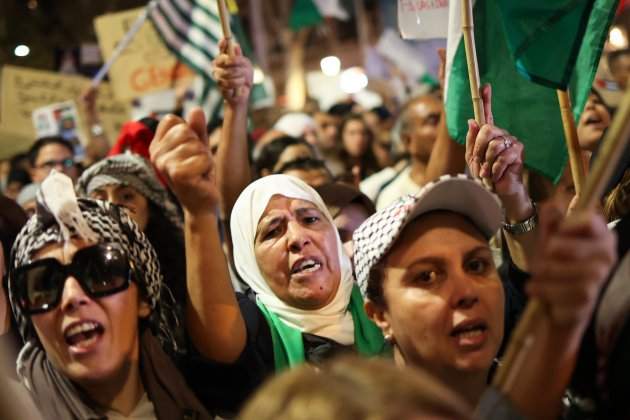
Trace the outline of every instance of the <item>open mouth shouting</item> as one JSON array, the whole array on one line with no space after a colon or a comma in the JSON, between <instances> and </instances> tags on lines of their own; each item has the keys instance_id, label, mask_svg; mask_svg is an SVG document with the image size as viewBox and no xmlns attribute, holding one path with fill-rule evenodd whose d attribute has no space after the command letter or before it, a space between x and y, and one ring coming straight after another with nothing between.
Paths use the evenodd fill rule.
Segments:
<instances>
[{"instance_id":1,"label":"open mouth shouting","mask_svg":"<svg viewBox=\"0 0 630 420\"><path fill-rule=\"evenodd\" d=\"M464 321L460 323L451 331L450 336L454 338L458 346L469 348L477 348L482 346L486 342L488 335L488 326L486 322L482 320L471 320L469 321Z\"/></svg>"},{"instance_id":2,"label":"open mouth shouting","mask_svg":"<svg viewBox=\"0 0 630 420\"><path fill-rule=\"evenodd\" d=\"M307 275L316 272L321 269L323 265L319 259L314 257L309 257L305 258L301 258L294 263L291 268L291 276L302 275Z\"/></svg>"},{"instance_id":3,"label":"open mouth shouting","mask_svg":"<svg viewBox=\"0 0 630 420\"><path fill-rule=\"evenodd\" d=\"M76 354L84 354L89 352L94 349L98 341L104 333L104 328L100 323L89 320L80 320L69 325L65 328L63 333L66 344L68 345L71 353Z\"/></svg>"}]
</instances>

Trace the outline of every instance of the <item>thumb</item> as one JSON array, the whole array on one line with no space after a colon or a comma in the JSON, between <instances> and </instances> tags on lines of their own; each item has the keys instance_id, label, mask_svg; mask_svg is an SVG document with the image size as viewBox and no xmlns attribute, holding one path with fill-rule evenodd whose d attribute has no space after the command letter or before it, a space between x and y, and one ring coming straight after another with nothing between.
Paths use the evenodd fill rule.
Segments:
<instances>
[{"instance_id":1,"label":"thumb","mask_svg":"<svg viewBox=\"0 0 630 420\"><path fill-rule=\"evenodd\" d=\"M234 42L233 41L232 46L233 56L241 56L243 55L241 47L238 43Z\"/></svg>"},{"instance_id":2,"label":"thumb","mask_svg":"<svg viewBox=\"0 0 630 420\"><path fill-rule=\"evenodd\" d=\"M204 144L208 144L208 137L207 132L205 115L203 111L200 107L196 107L191 110L186 119L186 120L191 129L196 133L199 138Z\"/></svg>"}]
</instances>

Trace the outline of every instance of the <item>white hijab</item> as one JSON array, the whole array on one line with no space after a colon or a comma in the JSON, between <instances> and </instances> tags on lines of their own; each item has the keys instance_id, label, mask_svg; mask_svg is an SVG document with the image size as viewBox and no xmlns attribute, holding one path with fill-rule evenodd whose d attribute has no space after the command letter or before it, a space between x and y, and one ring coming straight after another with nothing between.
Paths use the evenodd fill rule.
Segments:
<instances>
[{"instance_id":1,"label":"white hijab","mask_svg":"<svg viewBox=\"0 0 630 420\"><path fill-rule=\"evenodd\" d=\"M268 285L259 268L254 251L254 241L258 224L272 196L276 195L308 201L314 204L324 215L334 228L333 220L319 194L312 188L298 178L285 175L271 175L260 179L250 184L240 195L233 208L231 216L231 229L234 251L234 262L239 275L255 292L258 300L264 304L266 308L277 315L284 323L303 332L314 334L332 339L341 344L348 345L354 343L354 327L351 313L347 311L354 282L352 274L351 262L343 250L341 241L335 228L338 258L340 262L341 280L334 299L325 307L315 310L304 310L289 305L278 298Z\"/></svg>"}]
</instances>

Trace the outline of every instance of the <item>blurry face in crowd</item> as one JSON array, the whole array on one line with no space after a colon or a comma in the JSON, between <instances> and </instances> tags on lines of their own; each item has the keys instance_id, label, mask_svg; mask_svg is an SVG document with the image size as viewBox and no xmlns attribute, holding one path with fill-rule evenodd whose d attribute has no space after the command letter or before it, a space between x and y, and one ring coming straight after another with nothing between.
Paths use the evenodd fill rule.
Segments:
<instances>
[{"instance_id":1,"label":"blurry face in crowd","mask_svg":"<svg viewBox=\"0 0 630 420\"><path fill-rule=\"evenodd\" d=\"M341 122L339 117L336 117L323 112L317 112L314 117L315 120L318 126L318 143L320 150L325 151L334 150L336 146L338 128Z\"/></svg>"},{"instance_id":2,"label":"blurry face in crowd","mask_svg":"<svg viewBox=\"0 0 630 420\"><path fill-rule=\"evenodd\" d=\"M18 181L12 181L7 184L5 189L3 193L6 197L10 198L13 200L15 200L19 194L21 190L25 185L22 182Z\"/></svg>"},{"instance_id":3,"label":"blurry face in crowd","mask_svg":"<svg viewBox=\"0 0 630 420\"><path fill-rule=\"evenodd\" d=\"M34 168L31 169L31 177L33 182L37 183L41 183L53 169L67 174L75 183L79 175L77 166L74 163L74 157L71 151L67 148L59 144L53 143L41 147L35 162Z\"/></svg>"},{"instance_id":4,"label":"blurry face in crowd","mask_svg":"<svg viewBox=\"0 0 630 420\"><path fill-rule=\"evenodd\" d=\"M323 169L299 169L295 168L297 169L292 169L282 172L286 175L293 176L300 179L306 183L311 187L316 188L332 181L327 171Z\"/></svg>"},{"instance_id":5,"label":"blurry face in crowd","mask_svg":"<svg viewBox=\"0 0 630 420\"><path fill-rule=\"evenodd\" d=\"M611 71L613 77L619 86L622 91L625 90L628 82L628 78L630 75L630 54L623 54L616 58L613 63L611 63L610 71Z\"/></svg>"},{"instance_id":6,"label":"blurry face in crowd","mask_svg":"<svg viewBox=\"0 0 630 420\"><path fill-rule=\"evenodd\" d=\"M66 278L61 300L58 306L47 312L30 316L36 332L49 360L67 377L78 384L86 386L116 381L123 377L132 364L138 365L139 355L138 318L148 316L150 312L149 306L139 300L137 285L132 282L129 288L112 295L96 299L90 298L73 276ZM65 247L61 244L50 244L36 253L35 259L54 258L63 264L69 264L76 251L86 246L85 242L74 241Z\"/></svg>"},{"instance_id":7,"label":"blurry face in crowd","mask_svg":"<svg viewBox=\"0 0 630 420\"><path fill-rule=\"evenodd\" d=\"M503 336L504 298L501 282L493 263L492 255L486 240L465 217L449 212L434 212L421 217L408 225L384 261L383 294L386 307L371 311L370 302L367 306L368 312L385 333L393 336L399 353L407 364L423 366L439 376L445 377L458 372L482 373L487 371L497 353Z\"/></svg>"},{"instance_id":8,"label":"blurry face in crowd","mask_svg":"<svg viewBox=\"0 0 630 420\"><path fill-rule=\"evenodd\" d=\"M277 171L286 163L294 161L298 159L307 158L313 158L315 157L311 149L307 146L303 144L296 144L287 147L283 150L278 159L278 160L273 169L273 173Z\"/></svg>"},{"instance_id":9,"label":"blurry face in crowd","mask_svg":"<svg viewBox=\"0 0 630 420\"><path fill-rule=\"evenodd\" d=\"M402 141L410 155L414 158L423 161L428 161L430 155L437 136L439 122L442 109L442 105L438 99L432 96L424 96L415 101L405 113L406 122L406 129L401 134Z\"/></svg>"},{"instance_id":10,"label":"blurry face in crowd","mask_svg":"<svg viewBox=\"0 0 630 420\"><path fill-rule=\"evenodd\" d=\"M609 111L597 95L590 93L583 112L578 123L577 130L579 144L582 149L588 151L594 151L602 137L604 132L610 124L611 118Z\"/></svg>"},{"instance_id":11,"label":"blurry face in crowd","mask_svg":"<svg viewBox=\"0 0 630 420\"><path fill-rule=\"evenodd\" d=\"M369 145L369 141L367 127L363 121L359 119L352 119L345 124L343 129L342 138L343 147L350 156L355 158L359 158L365 154Z\"/></svg>"},{"instance_id":12,"label":"blurry face in crowd","mask_svg":"<svg viewBox=\"0 0 630 420\"><path fill-rule=\"evenodd\" d=\"M353 253L353 249L352 236L354 232L369 216L369 215L365 207L357 203L351 203L343 208L336 216L333 221L338 231L345 250L349 257L352 257Z\"/></svg>"},{"instance_id":13,"label":"blurry face in crowd","mask_svg":"<svg viewBox=\"0 0 630 420\"><path fill-rule=\"evenodd\" d=\"M135 189L132 187L121 184L115 185L105 185L94 191L90 194L90 198L108 201L121 206L125 208L130 216L142 231L146 228L149 218L149 204L147 199Z\"/></svg>"},{"instance_id":14,"label":"blurry face in crowd","mask_svg":"<svg viewBox=\"0 0 630 420\"><path fill-rule=\"evenodd\" d=\"M322 308L334 298L340 282L341 273L334 227L314 204L307 201L276 195L271 198L258 224L254 245L256 259L261 272L269 286L279 299L294 307L312 310Z\"/></svg>"}]
</instances>

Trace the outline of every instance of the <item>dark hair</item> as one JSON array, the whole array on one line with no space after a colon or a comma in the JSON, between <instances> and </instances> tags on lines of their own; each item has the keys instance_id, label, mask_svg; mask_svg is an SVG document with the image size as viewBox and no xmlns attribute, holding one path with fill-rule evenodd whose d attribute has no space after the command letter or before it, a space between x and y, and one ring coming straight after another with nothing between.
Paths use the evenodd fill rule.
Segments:
<instances>
[{"instance_id":1,"label":"dark hair","mask_svg":"<svg viewBox=\"0 0 630 420\"><path fill-rule=\"evenodd\" d=\"M282 136L268 143L263 146L258 157L254 163L254 168L257 176L261 176L261 171L265 169L272 173L282 153L287 147L295 145L305 145L314 153L312 146L309 143L302 139L289 136Z\"/></svg>"},{"instance_id":2,"label":"dark hair","mask_svg":"<svg viewBox=\"0 0 630 420\"><path fill-rule=\"evenodd\" d=\"M340 160L344 163L347 173L351 175L352 167L355 163L346 150L343 141L344 130L348 123L352 121L360 121L363 125L369 141L364 154L360 158L360 178L363 179L379 170L378 163L372 149L373 134L363 118L360 114L350 114L344 118L339 127L337 135L338 137L338 144L340 145L341 149L339 153Z\"/></svg>"},{"instance_id":3,"label":"dark hair","mask_svg":"<svg viewBox=\"0 0 630 420\"><path fill-rule=\"evenodd\" d=\"M16 237L27 220L27 215L18 204L0 193L0 241L3 249L5 262L5 267L9 268L10 266L9 262L10 252Z\"/></svg>"},{"instance_id":4,"label":"dark hair","mask_svg":"<svg viewBox=\"0 0 630 420\"><path fill-rule=\"evenodd\" d=\"M51 144L58 144L68 149L74 157L74 149L71 143L63 138L58 136L51 136L49 137L44 137L39 139L33 144L29 150L28 155L29 163L34 167L40 150L45 146Z\"/></svg>"},{"instance_id":5,"label":"dark hair","mask_svg":"<svg viewBox=\"0 0 630 420\"><path fill-rule=\"evenodd\" d=\"M13 182L17 182L24 186L31 183L31 178L28 172L22 169L18 169L14 168L9 172L7 180L7 185Z\"/></svg>"},{"instance_id":6,"label":"dark hair","mask_svg":"<svg viewBox=\"0 0 630 420\"><path fill-rule=\"evenodd\" d=\"M384 297L383 285L384 265L384 260L382 257L381 260L372 266L369 272L366 290L366 297L376 305L383 309L387 309L387 303Z\"/></svg>"},{"instance_id":7,"label":"dark hair","mask_svg":"<svg viewBox=\"0 0 630 420\"><path fill-rule=\"evenodd\" d=\"M612 68L617 60L624 56L629 55L630 55L630 48L623 48L625 49L614 50L607 54L607 62L610 70L612 71Z\"/></svg>"},{"instance_id":8,"label":"dark hair","mask_svg":"<svg viewBox=\"0 0 630 420\"><path fill-rule=\"evenodd\" d=\"M206 131L208 135L209 135L217 129L223 125L223 119L221 118L216 118L209 120L206 127Z\"/></svg>"},{"instance_id":9,"label":"dark hair","mask_svg":"<svg viewBox=\"0 0 630 420\"><path fill-rule=\"evenodd\" d=\"M333 116L339 117L343 118L351 114L352 110L355 105L355 102L340 102L335 104L334 104L328 109L327 113Z\"/></svg>"},{"instance_id":10,"label":"dark hair","mask_svg":"<svg viewBox=\"0 0 630 420\"><path fill-rule=\"evenodd\" d=\"M147 200L149 207L149 215L147 224L144 230L145 235L155 250L160 263L160 267L166 283L174 295L175 299L178 304L183 304L186 300L186 286L185 282L186 276L184 239L182 231L169 220L161 209L155 204L151 200Z\"/></svg>"},{"instance_id":11,"label":"dark hair","mask_svg":"<svg viewBox=\"0 0 630 420\"><path fill-rule=\"evenodd\" d=\"M288 162L283 165L276 173L281 174L291 170L321 170L325 171L329 178L332 179L332 175L330 171L323 161L319 159L311 158L300 158Z\"/></svg>"}]
</instances>

